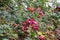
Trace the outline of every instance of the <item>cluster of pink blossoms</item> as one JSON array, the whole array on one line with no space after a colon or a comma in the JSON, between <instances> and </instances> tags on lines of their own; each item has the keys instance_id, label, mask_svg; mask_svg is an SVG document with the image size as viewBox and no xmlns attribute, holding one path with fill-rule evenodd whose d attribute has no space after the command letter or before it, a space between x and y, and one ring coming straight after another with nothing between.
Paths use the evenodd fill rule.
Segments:
<instances>
[{"instance_id":1,"label":"cluster of pink blossoms","mask_svg":"<svg viewBox=\"0 0 60 40\"><path fill-rule=\"evenodd\" d=\"M28 30L28 29L30 25L33 30L38 30L38 25L37 21L36 21L33 19L27 19L23 22L21 22L22 26L21 30L23 31Z\"/></svg>"}]
</instances>

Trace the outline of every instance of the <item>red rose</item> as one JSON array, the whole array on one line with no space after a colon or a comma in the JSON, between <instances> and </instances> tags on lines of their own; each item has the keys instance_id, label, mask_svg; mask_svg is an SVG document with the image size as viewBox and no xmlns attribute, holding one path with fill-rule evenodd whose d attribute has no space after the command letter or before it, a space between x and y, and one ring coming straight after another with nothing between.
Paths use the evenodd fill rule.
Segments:
<instances>
[{"instance_id":1,"label":"red rose","mask_svg":"<svg viewBox=\"0 0 60 40\"><path fill-rule=\"evenodd\" d=\"M38 26L36 25L32 25L32 29L34 30L38 30Z\"/></svg>"},{"instance_id":2,"label":"red rose","mask_svg":"<svg viewBox=\"0 0 60 40\"><path fill-rule=\"evenodd\" d=\"M37 25L39 24L35 21L31 21L33 22L33 24Z\"/></svg>"},{"instance_id":3,"label":"red rose","mask_svg":"<svg viewBox=\"0 0 60 40\"><path fill-rule=\"evenodd\" d=\"M31 19L27 19L26 22L28 24L32 24L32 23Z\"/></svg>"}]
</instances>

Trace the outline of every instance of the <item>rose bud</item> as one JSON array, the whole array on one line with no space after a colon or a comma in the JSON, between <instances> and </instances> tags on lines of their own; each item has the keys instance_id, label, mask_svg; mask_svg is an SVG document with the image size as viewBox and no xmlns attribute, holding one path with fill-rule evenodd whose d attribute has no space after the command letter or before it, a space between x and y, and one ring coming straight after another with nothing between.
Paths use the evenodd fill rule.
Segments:
<instances>
[{"instance_id":1,"label":"rose bud","mask_svg":"<svg viewBox=\"0 0 60 40\"><path fill-rule=\"evenodd\" d=\"M44 37L40 35L38 37L39 40L44 40Z\"/></svg>"},{"instance_id":2,"label":"rose bud","mask_svg":"<svg viewBox=\"0 0 60 40\"><path fill-rule=\"evenodd\" d=\"M56 7L56 10L59 11L60 11L60 7Z\"/></svg>"},{"instance_id":3,"label":"rose bud","mask_svg":"<svg viewBox=\"0 0 60 40\"><path fill-rule=\"evenodd\" d=\"M41 16L44 16L44 13L40 13Z\"/></svg>"},{"instance_id":4,"label":"rose bud","mask_svg":"<svg viewBox=\"0 0 60 40\"><path fill-rule=\"evenodd\" d=\"M17 27L19 25L15 23L15 24L12 25L15 27Z\"/></svg>"},{"instance_id":5,"label":"rose bud","mask_svg":"<svg viewBox=\"0 0 60 40\"><path fill-rule=\"evenodd\" d=\"M23 31L25 31L25 27L23 25L21 29Z\"/></svg>"},{"instance_id":6,"label":"rose bud","mask_svg":"<svg viewBox=\"0 0 60 40\"><path fill-rule=\"evenodd\" d=\"M21 25L27 27L28 26L26 22L22 22L19 24L23 24Z\"/></svg>"},{"instance_id":7,"label":"rose bud","mask_svg":"<svg viewBox=\"0 0 60 40\"><path fill-rule=\"evenodd\" d=\"M38 15L37 18L40 18L40 15Z\"/></svg>"},{"instance_id":8,"label":"rose bud","mask_svg":"<svg viewBox=\"0 0 60 40\"><path fill-rule=\"evenodd\" d=\"M34 7L30 8L32 7L27 7L27 11L29 11L34 12L35 10L35 8Z\"/></svg>"}]
</instances>

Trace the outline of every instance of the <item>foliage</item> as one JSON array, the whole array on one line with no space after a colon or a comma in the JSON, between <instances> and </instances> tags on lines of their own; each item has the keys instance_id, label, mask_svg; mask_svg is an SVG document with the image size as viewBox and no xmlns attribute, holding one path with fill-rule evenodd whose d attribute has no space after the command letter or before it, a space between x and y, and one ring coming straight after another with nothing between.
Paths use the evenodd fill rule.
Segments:
<instances>
[{"instance_id":1,"label":"foliage","mask_svg":"<svg viewBox=\"0 0 60 40\"><path fill-rule=\"evenodd\" d=\"M2 40L6 39L7 40L54 40L58 38L54 36L57 36L55 35L55 31L58 27L59 25L60 27L59 23L60 25L60 18L59 20L60 16L60 9L58 8L56 8L56 4L57 6L56 1L57 0L53 1L52 2L52 8L49 4L45 4L47 3L47 0L0 0L0 39Z\"/></svg>"}]
</instances>

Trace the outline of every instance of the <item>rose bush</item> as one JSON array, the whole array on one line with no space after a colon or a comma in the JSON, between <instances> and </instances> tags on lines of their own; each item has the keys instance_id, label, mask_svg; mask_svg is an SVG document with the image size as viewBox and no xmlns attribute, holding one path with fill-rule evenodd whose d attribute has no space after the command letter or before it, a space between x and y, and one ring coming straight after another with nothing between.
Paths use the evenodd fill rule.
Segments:
<instances>
[{"instance_id":1,"label":"rose bush","mask_svg":"<svg viewBox=\"0 0 60 40\"><path fill-rule=\"evenodd\" d=\"M55 2L57 1L40 0L8 0L10 1L5 0L7 1L3 0L4 1L1 0L0 7L0 40L60 40L59 35L60 32L59 31L60 26L59 28L60 24L60 7L55 5L59 5ZM51 6L50 3L50 2L52 2ZM45 3L49 2L48 3L48 4Z\"/></svg>"}]
</instances>

